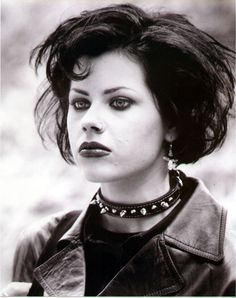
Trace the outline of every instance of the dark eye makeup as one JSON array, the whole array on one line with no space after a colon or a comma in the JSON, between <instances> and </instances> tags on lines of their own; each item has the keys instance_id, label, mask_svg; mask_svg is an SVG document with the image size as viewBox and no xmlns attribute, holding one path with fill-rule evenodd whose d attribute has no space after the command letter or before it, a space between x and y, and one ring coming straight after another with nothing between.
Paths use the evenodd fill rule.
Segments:
<instances>
[{"instance_id":1,"label":"dark eye makeup","mask_svg":"<svg viewBox=\"0 0 236 298\"><path fill-rule=\"evenodd\" d=\"M76 98L72 100L70 104L71 105L72 105L74 109L78 111L80 110L84 110L88 109L91 105L90 101L84 98Z\"/></svg>"},{"instance_id":2,"label":"dark eye makeup","mask_svg":"<svg viewBox=\"0 0 236 298\"><path fill-rule=\"evenodd\" d=\"M120 111L128 109L134 102L132 99L125 97L114 97L109 100L109 105L112 109ZM70 105L73 106L74 110L79 111L81 111L89 109L91 105L91 103L88 99L84 98L75 98L71 101Z\"/></svg>"},{"instance_id":3,"label":"dark eye makeup","mask_svg":"<svg viewBox=\"0 0 236 298\"><path fill-rule=\"evenodd\" d=\"M132 105L134 101L128 98L122 97L116 97L118 98L113 98L110 103L110 105L113 109L120 110L124 110L128 108Z\"/></svg>"}]
</instances>

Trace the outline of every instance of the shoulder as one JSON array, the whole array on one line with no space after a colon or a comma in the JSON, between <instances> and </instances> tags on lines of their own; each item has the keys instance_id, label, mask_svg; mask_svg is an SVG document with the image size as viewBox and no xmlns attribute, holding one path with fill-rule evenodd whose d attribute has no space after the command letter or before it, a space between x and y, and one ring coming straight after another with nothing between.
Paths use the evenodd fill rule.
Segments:
<instances>
[{"instance_id":1,"label":"shoulder","mask_svg":"<svg viewBox=\"0 0 236 298\"><path fill-rule=\"evenodd\" d=\"M33 277L33 271L36 265L37 261L43 250L48 240L54 231L58 224L60 222L64 219L68 218L72 211L62 211L46 217L36 222L24 230L20 235L18 240L14 258L13 267L13 281L31 282Z\"/></svg>"},{"instance_id":2,"label":"shoulder","mask_svg":"<svg viewBox=\"0 0 236 298\"><path fill-rule=\"evenodd\" d=\"M208 293L216 295L225 295L235 292L236 266L235 234L227 223L227 212L212 196L201 181L197 181L197 186L192 195L178 215L172 223L167 229L164 234L167 242L170 246L173 254L184 277L188 284L196 285L197 292L190 293L200 295Z\"/></svg>"}]
</instances>

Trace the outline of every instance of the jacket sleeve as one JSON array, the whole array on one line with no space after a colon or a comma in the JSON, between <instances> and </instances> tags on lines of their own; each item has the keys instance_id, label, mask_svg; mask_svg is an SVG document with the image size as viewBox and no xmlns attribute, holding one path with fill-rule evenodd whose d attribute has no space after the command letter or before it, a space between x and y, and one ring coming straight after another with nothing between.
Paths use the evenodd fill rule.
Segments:
<instances>
[{"instance_id":1,"label":"jacket sleeve","mask_svg":"<svg viewBox=\"0 0 236 298\"><path fill-rule=\"evenodd\" d=\"M228 229L226 229L224 244L224 257L220 262L215 265L213 264L209 264L211 270L210 281L211 279L212 290L211 295L214 296L232 296L232 297L236 295L236 242L235 233Z\"/></svg>"},{"instance_id":2,"label":"jacket sleeve","mask_svg":"<svg viewBox=\"0 0 236 298\"><path fill-rule=\"evenodd\" d=\"M222 272L221 272L225 279L226 279L225 286L221 295L224 296L236 296L236 233L231 230L230 229L226 235L225 244L225 251L224 266Z\"/></svg>"},{"instance_id":3,"label":"jacket sleeve","mask_svg":"<svg viewBox=\"0 0 236 298\"><path fill-rule=\"evenodd\" d=\"M33 278L33 272L41 253L47 242L58 223L65 213L66 212L60 212L44 219L34 224L25 230L21 233L16 247L13 264L12 281L17 282L32 282Z\"/></svg>"}]
</instances>

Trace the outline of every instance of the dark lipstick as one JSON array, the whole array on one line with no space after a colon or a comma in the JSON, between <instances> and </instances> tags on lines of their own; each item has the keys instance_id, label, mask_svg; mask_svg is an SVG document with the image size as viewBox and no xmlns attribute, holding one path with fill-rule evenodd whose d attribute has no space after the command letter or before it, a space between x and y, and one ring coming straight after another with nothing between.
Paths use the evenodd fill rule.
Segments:
<instances>
[{"instance_id":1,"label":"dark lipstick","mask_svg":"<svg viewBox=\"0 0 236 298\"><path fill-rule=\"evenodd\" d=\"M97 142L83 142L79 148L79 154L83 157L102 157L110 154L111 150L105 146Z\"/></svg>"}]
</instances>

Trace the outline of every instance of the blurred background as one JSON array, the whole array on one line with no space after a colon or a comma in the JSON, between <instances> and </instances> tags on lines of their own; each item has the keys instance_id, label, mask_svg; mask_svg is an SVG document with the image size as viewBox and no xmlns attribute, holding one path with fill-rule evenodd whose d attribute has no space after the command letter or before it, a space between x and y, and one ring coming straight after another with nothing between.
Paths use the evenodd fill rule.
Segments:
<instances>
[{"instance_id":1,"label":"blurred background","mask_svg":"<svg viewBox=\"0 0 236 298\"><path fill-rule=\"evenodd\" d=\"M20 232L26 227L41 218L50 214L64 209L79 208L89 199L97 189L98 185L87 182L78 168L67 165L62 159L54 146L43 147L34 126L33 111L38 86L44 77L42 70L37 78L28 63L29 54L31 49L45 38L60 22L69 17L74 16L86 9L92 9L108 4L126 2L128 1L95 0L1 0L1 23L2 27L1 40L1 80L0 127L1 131L0 158L0 195L1 199L0 210L0 231L1 235L0 248L0 289L11 280L11 270L16 243ZM235 0L154 0L134 1L130 0L130 2L151 10L171 11L186 14L193 23L210 34L229 47L234 48L235 44L235 14ZM194 165L181 167L188 174L201 178L205 183L218 201L229 210L228 220L235 231L236 225L236 191L235 182L236 176L235 151L236 139L235 120L231 120L229 133L223 148L219 151L203 159Z\"/></svg>"}]
</instances>

